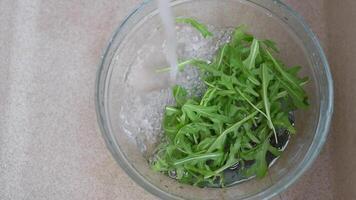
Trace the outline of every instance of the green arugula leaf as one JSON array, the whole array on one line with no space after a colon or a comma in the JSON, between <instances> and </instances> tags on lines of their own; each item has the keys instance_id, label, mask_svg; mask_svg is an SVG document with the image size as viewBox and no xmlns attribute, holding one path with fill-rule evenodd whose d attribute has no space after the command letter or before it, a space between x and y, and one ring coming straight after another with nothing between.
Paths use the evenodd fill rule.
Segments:
<instances>
[{"instance_id":1,"label":"green arugula leaf","mask_svg":"<svg viewBox=\"0 0 356 200\"><path fill-rule=\"evenodd\" d=\"M236 158L236 154L240 151L241 143L241 141L239 137L234 144L230 146L230 150L228 154L228 157L225 164L221 167L213 172L208 174L204 177L205 179L215 175L215 176L222 172L228 168L235 164L240 160Z\"/></svg>"},{"instance_id":2,"label":"green arugula leaf","mask_svg":"<svg viewBox=\"0 0 356 200\"><path fill-rule=\"evenodd\" d=\"M195 155L189 156L183 159L178 160L173 163L174 166L180 165L184 164L188 162L194 162L204 160L213 160L218 158L224 155L223 154L222 152L217 152L215 153L208 153L200 155Z\"/></svg>"},{"instance_id":3,"label":"green arugula leaf","mask_svg":"<svg viewBox=\"0 0 356 200\"><path fill-rule=\"evenodd\" d=\"M259 43L257 39L253 39L253 41L251 45L250 52L250 53L246 60L243 61L243 64L249 69L251 69L255 67L256 56L257 57L259 53Z\"/></svg>"},{"instance_id":4,"label":"green arugula leaf","mask_svg":"<svg viewBox=\"0 0 356 200\"><path fill-rule=\"evenodd\" d=\"M198 59L190 59L188 60L183 61L179 63L178 64L178 69L179 71L183 71L187 65L192 65L200 63L204 63L206 62ZM157 73L169 72L172 69L169 67L163 67L165 68L160 68L154 71Z\"/></svg>"},{"instance_id":5,"label":"green arugula leaf","mask_svg":"<svg viewBox=\"0 0 356 200\"><path fill-rule=\"evenodd\" d=\"M196 105L186 103L182 108L183 111L191 111L200 115L206 117L210 119L214 122L228 122L232 121L226 116L215 113L217 112L217 107L215 106L209 106L211 107Z\"/></svg>"},{"instance_id":6,"label":"green arugula leaf","mask_svg":"<svg viewBox=\"0 0 356 200\"><path fill-rule=\"evenodd\" d=\"M244 63L242 62L239 54L238 51L234 50L236 51L232 50L234 51L234 56L231 56L230 59L230 65L235 68L241 69L242 71L249 80L256 85L260 85L260 83L250 71L252 67L251 66L251 68L243 66L245 65L245 61L248 62L250 62L246 60L245 59ZM250 61L253 62L251 65L252 66L252 64L254 65L254 61Z\"/></svg>"},{"instance_id":7,"label":"green arugula leaf","mask_svg":"<svg viewBox=\"0 0 356 200\"><path fill-rule=\"evenodd\" d=\"M281 66L268 50L266 50L267 54L272 62L273 62L273 65L276 70L281 76L282 77L276 76L276 77L281 83L292 97L294 102L296 106L300 108L304 108L308 107L307 99L307 95L303 89L299 84L299 82L297 78L283 69Z\"/></svg>"},{"instance_id":8,"label":"green arugula leaf","mask_svg":"<svg viewBox=\"0 0 356 200\"><path fill-rule=\"evenodd\" d=\"M277 53L279 53L279 51L275 42L271 40L266 39L264 40L259 41L264 45L266 46L266 48L270 49Z\"/></svg>"},{"instance_id":9,"label":"green arugula leaf","mask_svg":"<svg viewBox=\"0 0 356 200\"><path fill-rule=\"evenodd\" d=\"M260 178L264 177L267 171L268 165L267 167L266 156L267 152L270 145L269 140L266 140L262 145L259 150L256 154L255 160L256 170L256 175L259 179Z\"/></svg>"},{"instance_id":10,"label":"green arugula leaf","mask_svg":"<svg viewBox=\"0 0 356 200\"><path fill-rule=\"evenodd\" d=\"M274 118L274 124L278 127L286 129L290 132L288 133L292 133L292 134L296 133L296 129L295 128L291 123L289 119L289 115L287 113L279 112Z\"/></svg>"},{"instance_id":11,"label":"green arugula leaf","mask_svg":"<svg viewBox=\"0 0 356 200\"><path fill-rule=\"evenodd\" d=\"M270 108L270 104L269 102L267 93L268 89L267 90L271 78L267 68L266 64L262 64L261 71L262 69L262 89L263 93L262 97L264 104L266 113L267 121L268 119L268 124L273 131L275 138L276 143L278 143L277 134L275 128L271 119Z\"/></svg>"},{"instance_id":12,"label":"green arugula leaf","mask_svg":"<svg viewBox=\"0 0 356 200\"><path fill-rule=\"evenodd\" d=\"M196 20L191 18L176 18L176 22L179 23L183 23L191 25L193 27L201 33L204 38L211 36L213 36L213 35L208 29L206 26L200 23Z\"/></svg>"},{"instance_id":13,"label":"green arugula leaf","mask_svg":"<svg viewBox=\"0 0 356 200\"><path fill-rule=\"evenodd\" d=\"M233 33L232 39L232 43L234 46L239 45L244 41L248 42L252 41L254 37L250 34L247 34L245 30L246 30L246 26L242 26L244 25L237 27Z\"/></svg>"},{"instance_id":14,"label":"green arugula leaf","mask_svg":"<svg viewBox=\"0 0 356 200\"><path fill-rule=\"evenodd\" d=\"M211 152L217 149L223 149L225 141L227 134L232 132L238 129L244 123L249 120L257 114L257 111L254 112L247 116L243 119L237 122L228 128L223 132L222 132L216 140L209 148L207 151L207 152Z\"/></svg>"},{"instance_id":15,"label":"green arugula leaf","mask_svg":"<svg viewBox=\"0 0 356 200\"><path fill-rule=\"evenodd\" d=\"M175 100L178 105L178 106L182 106L187 101L187 97L188 93L185 88L181 87L183 86L175 85L173 88L173 95Z\"/></svg>"}]
</instances>

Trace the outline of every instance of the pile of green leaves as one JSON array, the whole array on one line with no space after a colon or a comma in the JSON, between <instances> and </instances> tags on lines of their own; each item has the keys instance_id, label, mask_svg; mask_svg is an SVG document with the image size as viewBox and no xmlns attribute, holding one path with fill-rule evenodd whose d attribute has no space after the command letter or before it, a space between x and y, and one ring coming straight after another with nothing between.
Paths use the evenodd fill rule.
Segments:
<instances>
[{"instance_id":1,"label":"pile of green leaves","mask_svg":"<svg viewBox=\"0 0 356 200\"><path fill-rule=\"evenodd\" d=\"M260 178L265 176L268 168L266 157L267 151L278 157L282 151L271 144L278 143L279 130L287 130L292 134L296 132L289 119L289 112L301 108L307 108L308 104L307 96L302 86L307 83L307 78L298 78L299 66L287 68L281 61L275 58L273 54L278 53L275 43L269 40L258 40L252 35L245 32L243 25L235 29L231 37L231 41L221 46L212 62L195 59L188 60L180 64L181 70L186 64L196 67L200 70L202 79L207 88L203 96L188 95L187 90L181 86L177 85L173 87L173 95L177 104L173 106L166 106L163 121L163 125L165 141L159 145L158 150L152 163L153 169L174 177L180 182L200 186L204 186L218 183L223 187L225 170L238 163L240 167L237 172L247 177L255 175ZM185 20L181 19L176 21L190 24L205 36L212 36L205 26L190 18ZM246 162L253 163L247 167Z\"/></svg>"}]
</instances>

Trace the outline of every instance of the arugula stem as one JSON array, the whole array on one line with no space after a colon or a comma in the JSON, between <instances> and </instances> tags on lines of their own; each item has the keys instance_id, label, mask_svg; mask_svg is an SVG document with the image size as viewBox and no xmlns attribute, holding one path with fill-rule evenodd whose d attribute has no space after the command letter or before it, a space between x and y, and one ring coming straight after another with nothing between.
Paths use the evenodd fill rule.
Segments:
<instances>
[{"instance_id":1,"label":"arugula stem","mask_svg":"<svg viewBox=\"0 0 356 200\"><path fill-rule=\"evenodd\" d=\"M275 138L276 143L278 144L278 140L277 135L275 128L271 119L270 112L270 103L269 103L267 94L268 86L270 80L268 73L268 69L266 65L267 64L262 64L262 68L261 66L262 72L262 82L263 100L268 122L269 126L272 128Z\"/></svg>"},{"instance_id":2,"label":"arugula stem","mask_svg":"<svg viewBox=\"0 0 356 200\"><path fill-rule=\"evenodd\" d=\"M195 59L188 59L190 60L183 61L178 64L178 70L182 71L185 67L185 66L193 63L197 60ZM164 67L166 68L161 68L154 71L157 73L167 72L171 70L171 67Z\"/></svg>"},{"instance_id":3,"label":"arugula stem","mask_svg":"<svg viewBox=\"0 0 356 200\"><path fill-rule=\"evenodd\" d=\"M261 110L254 105L242 92L238 87L235 87L236 91L242 96L240 97L243 97L246 101L247 102L257 111L259 112L268 119L267 115Z\"/></svg>"},{"instance_id":4,"label":"arugula stem","mask_svg":"<svg viewBox=\"0 0 356 200\"><path fill-rule=\"evenodd\" d=\"M191 26L201 33L204 38L209 37L211 37L213 35L204 24L199 23L198 21L191 18L176 18L175 22L176 21L178 23L183 23L191 25Z\"/></svg>"},{"instance_id":5,"label":"arugula stem","mask_svg":"<svg viewBox=\"0 0 356 200\"><path fill-rule=\"evenodd\" d=\"M173 163L174 166L181 165L187 163L187 162L200 161L212 159L214 159L222 156L224 154L221 152L217 152L215 153L209 153L201 155L197 155L189 156L185 158L178 160L174 162Z\"/></svg>"},{"instance_id":6,"label":"arugula stem","mask_svg":"<svg viewBox=\"0 0 356 200\"><path fill-rule=\"evenodd\" d=\"M221 52L218 64L217 68L220 69L221 64L223 60L224 55L226 47L228 46L226 45L224 45L221 51Z\"/></svg>"}]
</instances>

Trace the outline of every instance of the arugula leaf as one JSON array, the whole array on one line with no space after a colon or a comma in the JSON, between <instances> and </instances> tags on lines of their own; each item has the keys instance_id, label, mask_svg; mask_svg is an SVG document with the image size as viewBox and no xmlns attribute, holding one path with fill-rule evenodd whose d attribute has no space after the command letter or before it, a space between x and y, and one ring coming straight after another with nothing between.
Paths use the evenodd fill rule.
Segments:
<instances>
[{"instance_id":1,"label":"arugula leaf","mask_svg":"<svg viewBox=\"0 0 356 200\"><path fill-rule=\"evenodd\" d=\"M266 48L270 49L277 53L279 53L279 51L275 42L271 40L266 39L264 40L259 41L264 45L266 46Z\"/></svg>"},{"instance_id":2,"label":"arugula leaf","mask_svg":"<svg viewBox=\"0 0 356 200\"><path fill-rule=\"evenodd\" d=\"M216 139L216 137L206 137L205 139L201 140L201 141L196 147L196 148L198 151L207 149Z\"/></svg>"},{"instance_id":3,"label":"arugula leaf","mask_svg":"<svg viewBox=\"0 0 356 200\"><path fill-rule=\"evenodd\" d=\"M258 144L260 143L260 141L256 136L255 137L251 131L246 131L246 134L250 140Z\"/></svg>"},{"instance_id":4,"label":"arugula leaf","mask_svg":"<svg viewBox=\"0 0 356 200\"><path fill-rule=\"evenodd\" d=\"M261 71L262 69L262 89L263 93L262 97L264 104L266 113L267 121L268 119L268 124L273 131L275 138L276 143L278 143L277 134L275 128L271 119L270 108L270 104L268 99L267 90L269 83L271 79L270 75L267 68L266 64L262 64Z\"/></svg>"},{"instance_id":5,"label":"arugula leaf","mask_svg":"<svg viewBox=\"0 0 356 200\"><path fill-rule=\"evenodd\" d=\"M232 44L235 45L239 45L244 41L248 42L252 41L254 37L250 34L246 33L246 26L242 25L242 26L237 27L234 32L232 38Z\"/></svg>"},{"instance_id":6,"label":"arugula leaf","mask_svg":"<svg viewBox=\"0 0 356 200\"><path fill-rule=\"evenodd\" d=\"M259 51L259 43L257 39L253 39L253 41L251 45L250 52L250 53L246 60L243 61L244 65L249 69L251 69L255 67L255 62L257 55L258 57Z\"/></svg>"},{"instance_id":7,"label":"arugula leaf","mask_svg":"<svg viewBox=\"0 0 356 200\"><path fill-rule=\"evenodd\" d=\"M249 120L257 114L257 111L254 112L247 116L243 119L237 122L228 128L223 132L222 132L216 140L209 148L207 151L207 152L211 152L217 149L223 149L226 137L227 137L227 134L232 132L235 130L236 130L244 123L248 120Z\"/></svg>"},{"instance_id":8,"label":"arugula leaf","mask_svg":"<svg viewBox=\"0 0 356 200\"><path fill-rule=\"evenodd\" d=\"M208 37L213 36L213 35L204 24L199 23L197 20L190 18L176 18L176 22L179 23L183 23L191 25L193 27L201 33L204 38Z\"/></svg>"},{"instance_id":9,"label":"arugula leaf","mask_svg":"<svg viewBox=\"0 0 356 200\"><path fill-rule=\"evenodd\" d=\"M281 83L292 97L295 104L298 108L304 108L308 107L307 99L307 95L303 89L299 84L297 77L294 76L285 71L277 61L271 54L268 50L266 50L267 54L272 62L275 69L280 73L281 77L277 76L276 77Z\"/></svg>"},{"instance_id":10,"label":"arugula leaf","mask_svg":"<svg viewBox=\"0 0 356 200\"><path fill-rule=\"evenodd\" d=\"M206 117L210 119L214 122L228 122L232 121L226 116L215 113L217 112L217 107L215 106L209 106L211 107L205 106L195 105L187 103L182 107L183 112L184 111L191 111L200 115ZM192 118L193 120L193 117Z\"/></svg>"},{"instance_id":11,"label":"arugula leaf","mask_svg":"<svg viewBox=\"0 0 356 200\"><path fill-rule=\"evenodd\" d=\"M217 175L233 165L237 163L239 159L236 158L236 154L240 151L241 143L241 141L239 137L234 144L230 146L230 151L228 153L228 157L224 165L218 169L216 170L212 173L210 173L204 177L205 179L210 177L214 175Z\"/></svg>"},{"instance_id":12,"label":"arugula leaf","mask_svg":"<svg viewBox=\"0 0 356 200\"><path fill-rule=\"evenodd\" d=\"M190 59L188 60L183 61L179 63L178 64L178 69L179 71L183 71L186 66L192 64L193 64L199 61L200 60L194 59ZM167 72L171 70L171 68L169 67L164 67L166 68L161 68L154 71L157 73Z\"/></svg>"},{"instance_id":13,"label":"arugula leaf","mask_svg":"<svg viewBox=\"0 0 356 200\"><path fill-rule=\"evenodd\" d=\"M264 177L267 171L267 167L266 156L268 149L268 148L270 145L269 140L266 140L262 145L259 150L256 154L255 160L256 170L256 175L259 179L260 178Z\"/></svg>"},{"instance_id":14,"label":"arugula leaf","mask_svg":"<svg viewBox=\"0 0 356 200\"><path fill-rule=\"evenodd\" d=\"M251 69L250 67L246 67L243 65L246 65L245 62L251 62L247 60L244 61L244 63L242 62L239 54L238 51L234 51L234 56L231 56L230 59L230 64L231 66L236 68L240 68L242 71L247 77L250 81L256 85L260 85L260 83L250 71ZM251 64L251 66L254 65L254 59Z\"/></svg>"},{"instance_id":15,"label":"arugula leaf","mask_svg":"<svg viewBox=\"0 0 356 200\"><path fill-rule=\"evenodd\" d=\"M296 133L296 129L295 128L291 123L289 119L289 115L285 113L281 112L279 112L274 118L274 124L278 127L286 129L291 133L293 134Z\"/></svg>"},{"instance_id":16,"label":"arugula leaf","mask_svg":"<svg viewBox=\"0 0 356 200\"><path fill-rule=\"evenodd\" d=\"M214 96L217 90L217 88L213 87L215 88L208 88L206 92L200 102L200 105L205 106L207 106L210 101Z\"/></svg>"},{"instance_id":17,"label":"arugula leaf","mask_svg":"<svg viewBox=\"0 0 356 200\"><path fill-rule=\"evenodd\" d=\"M172 90L173 90L173 95L176 102L178 106L182 106L187 101L187 97L188 93L185 88L181 87L183 86L175 85Z\"/></svg>"},{"instance_id":18,"label":"arugula leaf","mask_svg":"<svg viewBox=\"0 0 356 200\"><path fill-rule=\"evenodd\" d=\"M272 146L272 145L269 144L268 149L268 151L272 153L273 155L278 157L279 156L281 155L282 151L278 150L277 148Z\"/></svg>"},{"instance_id":19,"label":"arugula leaf","mask_svg":"<svg viewBox=\"0 0 356 200\"><path fill-rule=\"evenodd\" d=\"M169 141L172 141L175 137L175 136L179 129L179 120L178 122L177 117L178 113L171 115L166 113L164 114L163 123L163 129Z\"/></svg>"},{"instance_id":20,"label":"arugula leaf","mask_svg":"<svg viewBox=\"0 0 356 200\"><path fill-rule=\"evenodd\" d=\"M218 59L217 68L219 69L222 63L226 50L228 46L228 45L225 44L225 46L224 44L219 52Z\"/></svg>"},{"instance_id":21,"label":"arugula leaf","mask_svg":"<svg viewBox=\"0 0 356 200\"><path fill-rule=\"evenodd\" d=\"M185 158L178 160L173 163L173 166L180 165L181 165L188 162L194 162L203 160L216 159L224 155L223 154L222 152L217 152L215 153L210 153L199 155L195 155L189 156Z\"/></svg>"}]
</instances>

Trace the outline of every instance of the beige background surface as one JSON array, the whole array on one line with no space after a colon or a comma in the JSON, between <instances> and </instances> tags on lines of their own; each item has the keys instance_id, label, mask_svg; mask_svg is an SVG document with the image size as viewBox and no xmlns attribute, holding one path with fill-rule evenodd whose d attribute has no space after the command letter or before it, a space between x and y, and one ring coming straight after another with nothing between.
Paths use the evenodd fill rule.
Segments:
<instances>
[{"instance_id":1,"label":"beige background surface","mask_svg":"<svg viewBox=\"0 0 356 200\"><path fill-rule=\"evenodd\" d=\"M0 191L0 200L40 199L71 199L75 200L88 199L157 199L139 187L117 166L105 146L96 122L94 99L94 84L97 66L102 52L110 35L127 14L141 1L137 0L66 0L62 1L50 0L0 0ZM352 0L335 1L319 0L285 0L302 14L320 39L329 57L335 81L336 107L333 128L327 143L322 152L314 164L297 183L276 198L285 200L294 199L356 199L356 192L354 188L356 182L355 167L355 149L353 145L356 141L352 123L355 119L355 57L356 51L354 35L356 35L356 2Z\"/></svg>"}]
</instances>

